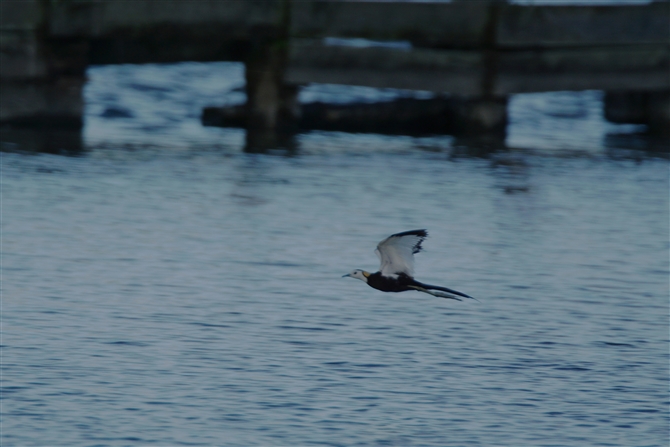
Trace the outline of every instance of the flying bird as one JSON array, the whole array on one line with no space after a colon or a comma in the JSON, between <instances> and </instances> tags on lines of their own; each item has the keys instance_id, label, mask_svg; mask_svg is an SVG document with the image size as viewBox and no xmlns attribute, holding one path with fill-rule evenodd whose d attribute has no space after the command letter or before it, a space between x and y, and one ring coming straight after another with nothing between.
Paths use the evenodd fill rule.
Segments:
<instances>
[{"instance_id":1,"label":"flying bird","mask_svg":"<svg viewBox=\"0 0 670 447\"><path fill-rule=\"evenodd\" d=\"M460 297L476 299L466 294L444 287L426 284L414 280L414 255L422 250L422 243L428 235L427 230L419 229L393 234L379 243L375 251L381 262L380 271L372 273L359 269L354 270L342 277L352 277L363 281L375 289L386 292L400 292L414 290L426 293L438 297L453 299L461 301Z\"/></svg>"}]
</instances>

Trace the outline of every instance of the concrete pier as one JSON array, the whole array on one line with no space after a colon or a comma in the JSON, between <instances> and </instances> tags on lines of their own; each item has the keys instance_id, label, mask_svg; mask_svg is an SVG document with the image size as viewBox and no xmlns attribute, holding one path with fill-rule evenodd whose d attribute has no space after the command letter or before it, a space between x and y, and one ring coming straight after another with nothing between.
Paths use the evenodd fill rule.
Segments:
<instances>
[{"instance_id":1,"label":"concrete pier","mask_svg":"<svg viewBox=\"0 0 670 447\"><path fill-rule=\"evenodd\" d=\"M82 95L86 67L90 64L233 60L245 62L248 103L243 110L222 111L220 116L244 115L230 122L243 122L248 131L248 149L272 147L304 123L318 121L315 107L301 107L295 99L300 85L315 82L426 90L451 96L450 115L464 133L499 132L506 122L505 106L508 95L526 92L595 89L607 91L605 116L610 120L645 123L652 131L666 136L670 123L667 98L670 87L670 2L661 1L643 5L598 6L512 5L502 2L403 3L266 0L236 2L175 0L168 4L154 0L92 2L88 1L0 0L0 125L3 129L36 128L81 129L83 108ZM325 38L363 38L378 41L404 41L404 46L329 44ZM354 113L372 122L377 107L360 108Z\"/></svg>"},{"instance_id":2,"label":"concrete pier","mask_svg":"<svg viewBox=\"0 0 670 447\"><path fill-rule=\"evenodd\" d=\"M247 103L243 108L244 120L244 126L247 130L246 145L246 151L262 151L269 148L286 145L291 136L297 129L297 122L301 113L297 98L298 87L284 82L287 59L287 53L286 49L288 40L286 34L280 34L276 36L257 36L251 39L250 49L245 59L245 72Z\"/></svg>"},{"instance_id":3,"label":"concrete pier","mask_svg":"<svg viewBox=\"0 0 670 447\"><path fill-rule=\"evenodd\" d=\"M0 104L0 122L21 126L30 125L79 129L82 124L83 102L81 92L86 79L84 75L87 64L88 45L86 41L81 39L53 39L45 38L45 18L48 14L49 4L30 0L25 2L2 2L0 36L0 93L2 100Z\"/></svg>"}]
</instances>

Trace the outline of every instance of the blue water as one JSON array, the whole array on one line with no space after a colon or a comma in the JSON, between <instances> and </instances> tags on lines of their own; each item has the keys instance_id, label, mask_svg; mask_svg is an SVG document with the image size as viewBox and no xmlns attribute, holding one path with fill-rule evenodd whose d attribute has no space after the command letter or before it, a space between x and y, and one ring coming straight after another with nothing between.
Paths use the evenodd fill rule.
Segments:
<instances>
[{"instance_id":1,"label":"blue water","mask_svg":"<svg viewBox=\"0 0 670 447\"><path fill-rule=\"evenodd\" d=\"M2 152L2 446L243 445L668 446L668 160L651 153L606 144L608 133L635 130L606 123L601 117L599 91L513 97L507 150L474 157L462 141L447 136L419 138L315 132L298 136L297 152L243 153L244 131L201 127L198 116L204 105L240 102L241 67L235 63L92 67L86 92L85 152L76 157ZM343 276L355 267L376 271L375 244L390 233L424 227L431 233L416 261L417 279L470 293L482 303L445 300L418 293L384 294ZM312 85L302 93L303 101L325 96L387 98L399 92Z\"/></svg>"}]
</instances>

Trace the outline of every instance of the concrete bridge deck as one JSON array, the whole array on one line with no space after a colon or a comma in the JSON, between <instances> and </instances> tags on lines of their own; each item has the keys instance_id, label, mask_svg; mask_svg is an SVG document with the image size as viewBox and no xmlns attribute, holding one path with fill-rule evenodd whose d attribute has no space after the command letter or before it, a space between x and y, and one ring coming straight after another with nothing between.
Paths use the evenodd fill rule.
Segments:
<instances>
[{"instance_id":1,"label":"concrete bridge deck","mask_svg":"<svg viewBox=\"0 0 670 447\"><path fill-rule=\"evenodd\" d=\"M487 101L498 110L508 95L521 92L596 89L607 91L619 106L617 119L624 120L630 115L661 130L670 126L670 3L665 1L641 5L603 6L526 6L495 2L422 3L255 0L241 2L201 1L107 0L99 1L0 0L0 122L4 125L35 125L80 126L83 107L81 93L88 64L234 60L246 63L248 104L245 110L249 130L271 132L289 125L302 113L296 101L296 85L318 82L428 90L452 94L471 99L481 113L469 113L477 130L500 128L500 123L483 123ZM363 38L378 41L404 41L397 47L326 44L325 38Z\"/></svg>"}]
</instances>

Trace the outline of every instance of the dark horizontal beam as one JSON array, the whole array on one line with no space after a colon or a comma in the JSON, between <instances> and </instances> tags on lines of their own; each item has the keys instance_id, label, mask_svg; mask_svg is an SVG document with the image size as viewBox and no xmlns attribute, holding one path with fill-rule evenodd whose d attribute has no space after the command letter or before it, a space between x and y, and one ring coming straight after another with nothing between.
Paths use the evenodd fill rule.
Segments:
<instances>
[{"instance_id":1,"label":"dark horizontal beam","mask_svg":"<svg viewBox=\"0 0 670 447\"><path fill-rule=\"evenodd\" d=\"M469 1L445 3L369 2L350 2L308 0L291 2L291 36L306 38L339 37L359 37L377 40L407 40L418 46L449 48L478 48L485 47L512 48L642 44L662 44L670 42L670 3L665 1L641 5L539 5L533 6L508 4L503 2Z\"/></svg>"},{"instance_id":2,"label":"dark horizontal beam","mask_svg":"<svg viewBox=\"0 0 670 447\"><path fill-rule=\"evenodd\" d=\"M507 99L489 99L439 96L431 99L400 98L390 101L366 103L333 104L317 102L299 104L300 112L297 117L296 130L315 130L412 135L430 135L441 134L464 135L477 135L488 133L504 134L507 121ZM203 110L202 121L205 126L234 127L248 127L248 109L242 105L223 107L208 107Z\"/></svg>"},{"instance_id":3,"label":"dark horizontal beam","mask_svg":"<svg viewBox=\"0 0 670 447\"><path fill-rule=\"evenodd\" d=\"M318 41L295 40L290 44L289 61L285 77L286 82L299 84L312 82L342 84L363 85L382 88L393 88L438 91L459 91L467 95L477 95L481 93L484 69L484 54L479 51L419 49L409 50L376 47L358 48L325 45Z\"/></svg>"},{"instance_id":4,"label":"dark horizontal beam","mask_svg":"<svg viewBox=\"0 0 670 447\"><path fill-rule=\"evenodd\" d=\"M294 41L291 45L285 78L287 82L301 84L310 82L361 85L384 88L395 88L457 93L464 95L487 95L502 96L514 93L545 91L597 89L608 90L657 90L670 89L670 45L651 45L531 50L503 50L494 52L424 49L409 50L373 47L363 48L325 45L317 41Z\"/></svg>"},{"instance_id":5,"label":"dark horizontal beam","mask_svg":"<svg viewBox=\"0 0 670 447\"><path fill-rule=\"evenodd\" d=\"M309 0L291 3L290 35L299 38L344 37L357 37L378 40L407 40L418 46L433 47L453 47L466 48L481 47L486 41L487 26L490 20L491 6L485 1L446 3L367 2L346 2Z\"/></svg>"},{"instance_id":6,"label":"dark horizontal beam","mask_svg":"<svg viewBox=\"0 0 670 447\"><path fill-rule=\"evenodd\" d=\"M530 47L556 47L661 44L670 44L670 2L664 0L648 4L632 5L562 5L558 6L546 5L529 6L509 4L502 6L497 20L495 41L497 46L503 48Z\"/></svg>"},{"instance_id":7,"label":"dark horizontal beam","mask_svg":"<svg viewBox=\"0 0 670 447\"><path fill-rule=\"evenodd\" d=\"M48 2L47 23L49 34L54 37L93 37L102 38L109 35L115 36L120 33L145 34L156 28L185 28L193 35L202 26L209 27L216 23L219 29L218 38L249 38L260 29L275 29L281 25L282 15L281 0L224 1L216 0L200 0L196 1L182 0L163 1L159 0L137 0L133 1L121 0L70 0L59 2Z\"/></svg>"}]
</instances>

